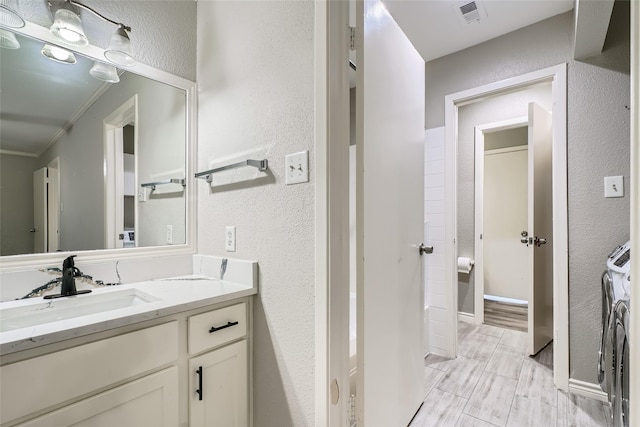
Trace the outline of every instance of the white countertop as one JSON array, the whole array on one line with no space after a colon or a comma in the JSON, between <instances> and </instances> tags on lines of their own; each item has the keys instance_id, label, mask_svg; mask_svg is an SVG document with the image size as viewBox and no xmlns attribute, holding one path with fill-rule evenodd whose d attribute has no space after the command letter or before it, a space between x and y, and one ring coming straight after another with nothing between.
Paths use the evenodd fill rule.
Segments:
<instances>
[{"instance_id":1,"label":"white countertop","mask_svg":"<svg viewBox=\"0 0 640 427\"><path fill-rule=\"evenodd\" d=\"M0 303L0 317L2 310L39 304L60 301L79 300L102 294L134 289L157 299L153 301L76 317L0 332L0 356L36 347L124 326L224 302L257 293L257 286L253 286L215 279L199 275L192 275L178 278L154 280L95 289L92 293L53 300L45 300L41 297Z\"/></svg>"}]
</instances>

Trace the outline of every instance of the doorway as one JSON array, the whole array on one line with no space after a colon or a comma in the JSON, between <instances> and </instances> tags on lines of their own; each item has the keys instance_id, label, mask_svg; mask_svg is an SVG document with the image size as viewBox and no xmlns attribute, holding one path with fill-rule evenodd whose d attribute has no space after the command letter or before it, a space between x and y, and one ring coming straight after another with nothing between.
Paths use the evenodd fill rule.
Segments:
<instances>
[{"instance_id":1,"label":"doorway","mask_svg":"<svg viewBox=\"0 0 640 427\"><path fill-rule=\"evenodd\" d=\"M447 286L445 297L447 306L446 315L447 337L447 357L457 356L458 316L458 306L469 307L474 306L473 284L470 280L466 285L458 282L458 256L474 257L473 249L474 239L473 222L461 222L457 213L468 211L473 215L473 208L468 209L461 205L462 201L474 203L473 184L466 181L465 173L472 175L468 181L473 181L473 163L468 168L458 165L459 158L465 158L459 154L462 138L470 137L465 128L460 127L465 118L460 115L464 108L477 107L484 101L518 96L523 90L539 88L546 85L551 97L550 109L553 115L551 156L553 160L548 178L553 187L551 202L553 206L553 246L552 253L553 265L552 294L554 302L553 317L556 328L552 331L554 343L554 384L562 390L568 390L568 260L566 154L566 64L556 66L526 74L522 76L449 95L445 99L445 119L446 161L445 194L446 220L445 233L446 249L445 262L446 266L445 277L447 283L458 284L458 286ZM524 116L526 112L516 110L508 106L503 110L511 114L511 118ZM471 231L465 235L465 227ZM485 120L475 124L490 122ZM471 139L474 133L470 129ZM472 277L478 272L472 272Z\"/></svg>"},{"instance_id":2,"label":"doorway","mask_svg":"<svg viewBox=\"0 0 640 427\"><path fill-rule=\"evenodd\" d=\"M523 234L528 234L528 130L526 117L505 122L487 124L475 127L475 230L475 262L476 270L474 296L475 300L474 309L476 322L528 332L529 273L527 248L521 241Z\"/></svg>"},{"instance_id":3,"label":"doorway","mask_svg":"<svg viewBox=\"0 0 640 427\"><path fill-rule=\"evenodd\" d=\"M137 216L135 195L137 186L136 178L137 128L137 95L136 94L104 119L105 208L105 248L110 249L135 246Z\"/></svg>"}]
</instances>

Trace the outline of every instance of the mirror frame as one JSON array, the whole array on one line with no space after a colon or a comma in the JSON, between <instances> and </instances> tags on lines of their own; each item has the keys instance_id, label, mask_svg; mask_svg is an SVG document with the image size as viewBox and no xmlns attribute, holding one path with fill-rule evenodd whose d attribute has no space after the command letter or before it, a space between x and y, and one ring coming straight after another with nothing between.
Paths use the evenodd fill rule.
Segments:
<instances>
[{"instance_id":1,"label":"mirror frame","mask_svg":"<svg viewBox=\"0 0 640 427\"><path fill-rule=\"evenodd\" d=\"M196 83L144 64L138 63L132 70L138 75L149 78L185 91L186 122L185 127L186 134L185 161L185 202L186 242L182 244L159 246L57 252L0 256L0 272L16 271L31 268L41 268L46 265L57 265L65 258L72 254L77 254L76 260L80 262L93 262L115 260L126 258L138 258L165 255L192 254L196 253L197 243L196 239L197 233L196 179L194 177L195 157L197 149L197 96ZM56 45L60 45L59 41L53 38L47 28L27 21L24 27L18 29L5 28L9 31ZM88 46L72 48L61 46L94 60L104 61L104 49L90 44ZM132 72L125 68L126 72Z\"/></svg>"}]
</instances>

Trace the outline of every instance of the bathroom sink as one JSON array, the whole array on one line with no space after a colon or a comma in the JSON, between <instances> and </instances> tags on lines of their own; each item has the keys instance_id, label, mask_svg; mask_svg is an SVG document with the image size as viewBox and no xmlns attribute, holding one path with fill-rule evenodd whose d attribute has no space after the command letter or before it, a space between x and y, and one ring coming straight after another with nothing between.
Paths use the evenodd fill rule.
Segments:
<instances>
[{"instance_id":1,"label":"bathroom sink","mask_svg":"<svg viewBox=\"0 0 640 427\"><path fill-rule=\"evenodd\" d=\"M4 332L58 321L141 305L160 300L155 297L135 289L127 289L112 292L94 293L51 300L45 300L44 302L0 310L0 332Z\"/></svg>"}]
</instances>

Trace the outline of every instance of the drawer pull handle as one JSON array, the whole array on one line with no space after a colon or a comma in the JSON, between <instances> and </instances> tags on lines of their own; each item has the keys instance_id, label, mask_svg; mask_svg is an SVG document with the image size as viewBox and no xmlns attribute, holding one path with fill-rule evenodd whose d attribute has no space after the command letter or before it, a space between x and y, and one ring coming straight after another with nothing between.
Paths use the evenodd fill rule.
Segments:
<instances>
[{"instance_id":1,"label":"drawer pull handle","mask_svg":"<svg viewBox=\"0 0 640 427\"><path fill-rule=\"evenodd\" d=\"M235 321L237 322L229 322L225 325L217 327L213 326L209 331L209 333L213 333L223 329L225 329L239 324L239 322Z\"/></svg>"},{"instance_id":2,"label":"drawer pull handle","mask_svg":"<svg viewBox=\"0 0 640 427\"><path fill-rule=\"evenodd\" d=\"M198 383L199 387L196 391L196 392L199 396L199 401L203 401L203 369L201 365L196 371L198 375Z\"/></svg>"}]
</instances>

